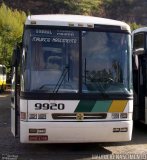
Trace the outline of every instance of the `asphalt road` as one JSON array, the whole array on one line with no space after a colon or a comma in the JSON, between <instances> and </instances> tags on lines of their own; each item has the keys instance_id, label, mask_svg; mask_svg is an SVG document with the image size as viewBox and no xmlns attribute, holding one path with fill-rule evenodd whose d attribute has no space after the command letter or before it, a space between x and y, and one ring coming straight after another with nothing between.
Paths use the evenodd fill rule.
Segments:
<instances>
[{"instance_id":1,"label":"asphalt road","mask_svg":"<svg viewBox=\"0 0 147 160\"><path fill-rule=\"evenodd\" d=\"M83 144L23 144L19 143L19 136L18 138L14 138L10 130L11 121L10 104L10 94L6 92L7 93L0 94L0 159L5 160L85 160L108 159L147 159L147 127L144 127L146 126L140 124L134 125L133 133L133 137L131 142L111 143L97 143L87 144L89 143Z\"/></svg>"}]
</instances>

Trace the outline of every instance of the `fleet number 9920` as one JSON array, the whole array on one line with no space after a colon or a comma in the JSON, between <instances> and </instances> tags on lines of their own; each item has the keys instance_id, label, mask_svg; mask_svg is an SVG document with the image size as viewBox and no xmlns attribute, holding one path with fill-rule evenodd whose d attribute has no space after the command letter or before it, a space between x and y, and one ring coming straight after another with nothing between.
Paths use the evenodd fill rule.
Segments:
<instances>
[{"instance_id":1,"label":"fleet number 9920","mask_svg":"<svg viewBox=\"0 0 147 160\"><path fill-rule=\"evenodd\" d=\"M35 110L64 110L65 109L65 105L62 103L57 103L59 104L55 103L42 103L44 104L40 103L36 103L35 106Z\"/></svg>"}]
</instances>

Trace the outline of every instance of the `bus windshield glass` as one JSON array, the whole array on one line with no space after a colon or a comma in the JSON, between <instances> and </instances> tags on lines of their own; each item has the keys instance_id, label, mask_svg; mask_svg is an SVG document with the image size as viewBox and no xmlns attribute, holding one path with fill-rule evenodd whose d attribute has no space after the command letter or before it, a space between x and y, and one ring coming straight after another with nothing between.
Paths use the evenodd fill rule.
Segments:
<instances>
[{"instance_id":1,"label":"bus windshield glass","mask_svg":"<svg viewBox=\"0 0 147 160\"><path fill-rule=\"evenodd\" d=\"M83 84L82 91L85 93L89 92L92 93L98 92L107 93L125 93L129 92L130 88L130 77L131 73L130 68L130 35L122 33L99 32L85 32L87 31L83 32L82 40L83 60Z\"/></svg>"},{"instance_id":2,"label":"bus windshield glass","mask_svg":"<svg viewBox=\"0 0 147 160\"><path fill-rule=\"evenodd\" d=\"M62 92L77 93L79 85L79 31L55 30L34 29L30 29L25 32L24 43L25 47L23 53L23 58L22 58L24 65L24 78L24 89L27 91L44 92L55 93Z\"/></svg>"},{"instance_id":3,"label":"bus windshield glass","mask_svg":"<svg viewBox=\"0 0 147 160\"><path fill-rule=\"evenodd\" d=\"M93 93L104 93L108 94L115 93L122 93L127 94L130 90L130 83L131 77L129 76L131 72L130 69L131 68L130 63L130 36L125 33L119 33L88 31L67 30L45 29L26 29L24 35L24 44L22 58L22 65L21 90L27 92L54 93L77 93L79 92L92 94Z\"/></svg>"}]
</instances>

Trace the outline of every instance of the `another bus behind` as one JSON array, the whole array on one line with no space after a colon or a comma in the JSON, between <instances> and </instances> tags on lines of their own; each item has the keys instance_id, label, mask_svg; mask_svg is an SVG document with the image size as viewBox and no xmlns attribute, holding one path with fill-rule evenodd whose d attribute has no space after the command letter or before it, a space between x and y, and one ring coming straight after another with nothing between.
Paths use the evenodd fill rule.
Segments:
<instances>
[{"instance_id":1,"label":"another bus behind","mask_svg":"<svg viewBox=\"0 0 147 160\"><path fill-rule=\"evenodd\" d=\"M134 120L142 122L145 124L147 124L147 27L143 27L135 30L132 32L133 53L133 68L134 94Z\"/></svg>"}]
</instances>

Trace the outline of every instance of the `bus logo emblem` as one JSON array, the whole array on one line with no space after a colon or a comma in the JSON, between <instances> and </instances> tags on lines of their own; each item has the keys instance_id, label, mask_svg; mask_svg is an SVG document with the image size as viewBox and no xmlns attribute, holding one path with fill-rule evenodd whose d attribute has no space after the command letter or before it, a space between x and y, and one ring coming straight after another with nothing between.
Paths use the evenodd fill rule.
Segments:
<instances>
[{"instance_id":1,"label":"bus logo emblem","mask_svg":"<svg viewBox=\"0 0 147 160\"><path fill-rule=\"evenodd\" d=\"M77 113L76 115L76 119L79 120L83 120L84 118L84 113Z\"/></svg>"}]
</instances>

